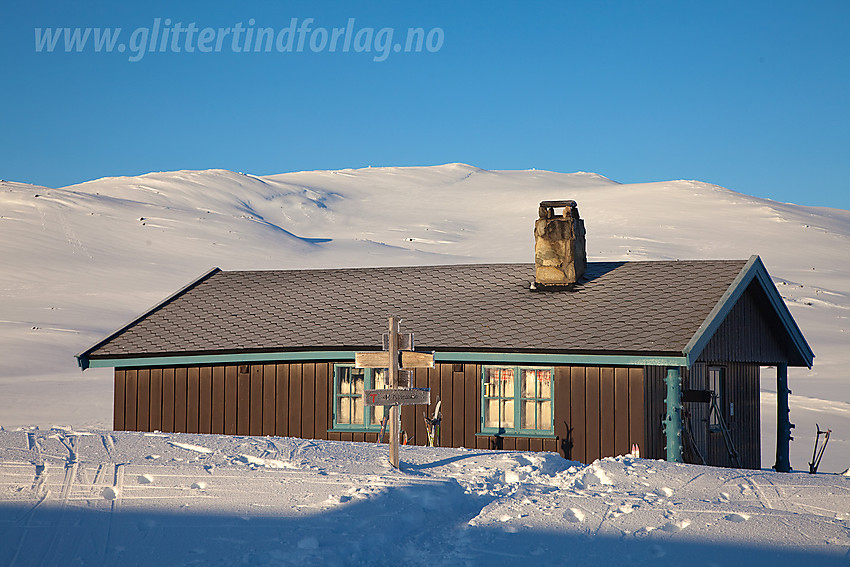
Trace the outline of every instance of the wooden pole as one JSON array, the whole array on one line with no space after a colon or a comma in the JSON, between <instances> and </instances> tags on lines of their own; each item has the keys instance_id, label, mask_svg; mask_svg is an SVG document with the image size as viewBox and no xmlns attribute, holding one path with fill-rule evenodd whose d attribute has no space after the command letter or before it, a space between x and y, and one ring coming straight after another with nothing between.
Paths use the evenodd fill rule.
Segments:
<instances>
[{"instance_id":1,"label":"wooden pole","mask_svg":"<svg viewBox=\"0 0 850 567\"><path fill-rule=\"evenodd\" d=\"M389 316L389 369L388 367L390 386L391 389L397 389L399 372L398 363L398 319L394 316ZM399 406L394 405L389 407L389 433L390 437L389 454L389 460L391 465L399 469Z\"/></svg>"}]
</instances>

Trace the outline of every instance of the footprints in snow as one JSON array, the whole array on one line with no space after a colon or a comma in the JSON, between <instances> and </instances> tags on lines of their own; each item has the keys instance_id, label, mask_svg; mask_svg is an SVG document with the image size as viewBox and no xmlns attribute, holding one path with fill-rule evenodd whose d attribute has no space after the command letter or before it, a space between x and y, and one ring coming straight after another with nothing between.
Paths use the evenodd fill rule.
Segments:
<instances>
[{"instance_id":1,"label":"footprints in snow","mask_svg":"<svg viewBox=\"0 0 850 567\"><path fill-rule=\"evenodd\" d=\"M580 523L584 520L585 516L584 512L577 508L570 508L564 513L564 517L569 521L575 523Z\"/></svg>"}]
</instances>

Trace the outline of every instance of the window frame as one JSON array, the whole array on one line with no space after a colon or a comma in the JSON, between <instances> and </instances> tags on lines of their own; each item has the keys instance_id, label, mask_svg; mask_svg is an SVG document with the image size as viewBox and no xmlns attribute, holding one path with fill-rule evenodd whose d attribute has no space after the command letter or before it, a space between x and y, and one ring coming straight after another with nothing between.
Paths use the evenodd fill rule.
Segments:
<instances>
[{"instance_id":1,"label":"window frame","mask_svg":"<svg viewBox=\"0 0 850 567\"><path fill-rule=\"evenodd\" d=\"M480 434L492 436L527 437L552 437L554 433L554 367L519 365L515 366L503 365L482 365L480 380ZM550 429L530 429L522 427L522 404L524 400L548 401L550 413L549 417ZM494 369L511 369L514 374L513 395L509 397L500 395L494 396L486 395L485 381L488 370ZM499 400L497 399L510 400L513 404L513 428L486 426L486 406L488 400ZM535 397L522 397L522 374L523 370L548 371L550 375L549 397L539 397L535 391Z\"/></svg>"},{"instance_id":2,"label":"window frame","mask_svg":"<svg viewBox=\"0 0 850 567\"><path fill-rule=\"evenodd\" d=\"M355 369L354 363L340 363L333 365L333 388L331 393L332 431L363 432L379 432L381 425L380 420L372 424L372 411L370 411L371 406L365 405L365 395L360 396L363 400L363 423L338 423L337 419L338 405L338 401L340 397L351 398L357 397L350 394L342 394L339 387L341 371L344 369ZM363 370L364 376L364 383L363 390L371 389L375 389L374 384L376 375L382 371L387 372L387 369L381 369L365 368L357 370Z\"/></svg>"},{"instance_id":3,"label":"window frame","mask_svg":"<svg viewBox=\"0 0 850 567\"><path fill-rule=\"evenodd\" d=\"M726 385L726 370L724 366L718 365L709 365L706 371L706 375L707 389L717 395L717 410L723 413L720 417L727 422L724 400ZM709 411L710 416L708 422L710 432L719 432L721 429L721 424L714 412ZM713 379L713 374L718 378L715 382Z\"/></svg>"}]
</instances>

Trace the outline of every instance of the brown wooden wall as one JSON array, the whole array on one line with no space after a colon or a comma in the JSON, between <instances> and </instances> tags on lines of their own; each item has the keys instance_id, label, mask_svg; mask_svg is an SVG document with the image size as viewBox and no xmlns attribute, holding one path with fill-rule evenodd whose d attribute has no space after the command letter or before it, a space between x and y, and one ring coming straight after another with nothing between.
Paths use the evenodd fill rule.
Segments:
<instances>
[{"instance_id":1,"label":"brown wooden wall","mask_svg":"<svg viewBox=\"0 0 850 567\"><path fill-rule=\"evenodd\" d=\"M621 455L629 452L632 444L644 445L644 391L643 368L560 366L555 368L554 400L555 428L559 452L567 459L588 463L601 457Z\"/></svg>"},{"instance_id":2,"label":"brown wooden wall","mask_svg":"<svg viewBox=\"0 0 850 567\"><path fill-rule=\"evenodd\" d=\"M682 369L682 389L705 389L707 385L707 367L718 366L725 368L725 381L721 408L743 468L759 469L761 465L760 392L760 370L758 364L715 362L696 363L690 370ZM646 451L642 451L642 456L659 459L666 459L666 441L662 426L666 410L666 386L665 381L666 367L645 367L646 379L646 421L648 425ZM708 407L701 403L684 403L684 408L690 415L692 432L708 465L717 466L732 466L723 440L719 433L708 433ZM690 462L696 462L691 459L685 459Z\"/></svg>"},{"instance_id":3,"label":"brown wooden wall","mask_svg":"<svg viewBox=\"0 0 850 567\"><path fill-rule=\"evenodd\" d=\"M742 468L761 469L760 394L760 369L758 365L752 364L733 363L727 364L713 363L708 365L726 366L726 386L723 393L722 408L734 444L740 457ZM732 466L726 448L720 433L710 433L709 446L710 463L719 466Z\"/></svg>"},{"instance_id":4,"label":"brown wooden wall","mask_svg":"<svg viewBox=\"0 0 850 567\"><path fill-rule=\"evenodd\" d=\"M331 421L329 396L332 382L332 365L328 363L218 365L214 366L120 369L115 370L114 409L114 429L121 430L258 435L291 436L309 438L326 438Z\"/></svg>"},{"instance_id":5,"label":"brown wooden wall","mask_svg":"<svg viewBox=\"0 0 850 567\"><path fill-rule=\"evenodd\" d=\"M184 367L115 369L114 429L121 430L285 436L348 441L376 441L376 432L332 432L333 362L307 362ZM415 369L413 387L431 389L432 406L426 410L432 416L437 399L442 400L441 446L452 447L559 452L568 459L590 462L601 457L628 453L632 444L645 445L644 374L643 368L555 366L554 385L555 438L500 437L479 435L481 408L481 364L447 364L428 369ZM427 441L423 406L402 406L402 428L415 445L425 445Z\"/></svg>"}]
</instances>

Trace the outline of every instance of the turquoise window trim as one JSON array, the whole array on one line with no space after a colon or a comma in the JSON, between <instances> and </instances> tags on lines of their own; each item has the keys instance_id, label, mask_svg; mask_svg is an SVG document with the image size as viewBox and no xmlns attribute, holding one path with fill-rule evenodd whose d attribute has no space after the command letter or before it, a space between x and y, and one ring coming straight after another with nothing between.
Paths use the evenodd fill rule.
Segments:
<instances>
[{"instance_id":1,"label":"turquoise window trim","mask_svg":"<svg viewBox=\"0 0 850 567\"><path fill-rule=\"evenodd\" d=\"M554 367L544 366L534 366L482 365L480 380L481 393L480 402L480 435L485 436L508 437L547 437L554 438ZM522 370L546 370L550 372L551 378L549 404L551 429L545 430L523 429L521 423L522 400L545 399L537 397L533 398L523 398L521 394L521 374ZM514 414L513 419L514 426L512 429L488 427L485 426L486 403L487 399L511 399L514 406L513 410ZM514 370L513 397L495 396L486 396L484 384L487 368L502 368Z\"/></svg>"},{"instance_id":2,"label":"turquoise window trim","mask_svg":"<svg viewBox=\"0 0 850 567\"><path fill-rule=\"evenodd\" d=\"M339 384L340 370L344 368L354 368L354 363L348 364L334 364L333 371L332 412L332 428L328 431L339 432L378 432L380 429L380 422L376 423L371 423L371 412L368 406L364 404L363 408L364 424L349 424L337 422L338 398L346 396L339 393ZM375 369L368 368L364 370L364 390L374 388L374 383Z\"/></svg>"}]
</instances>

